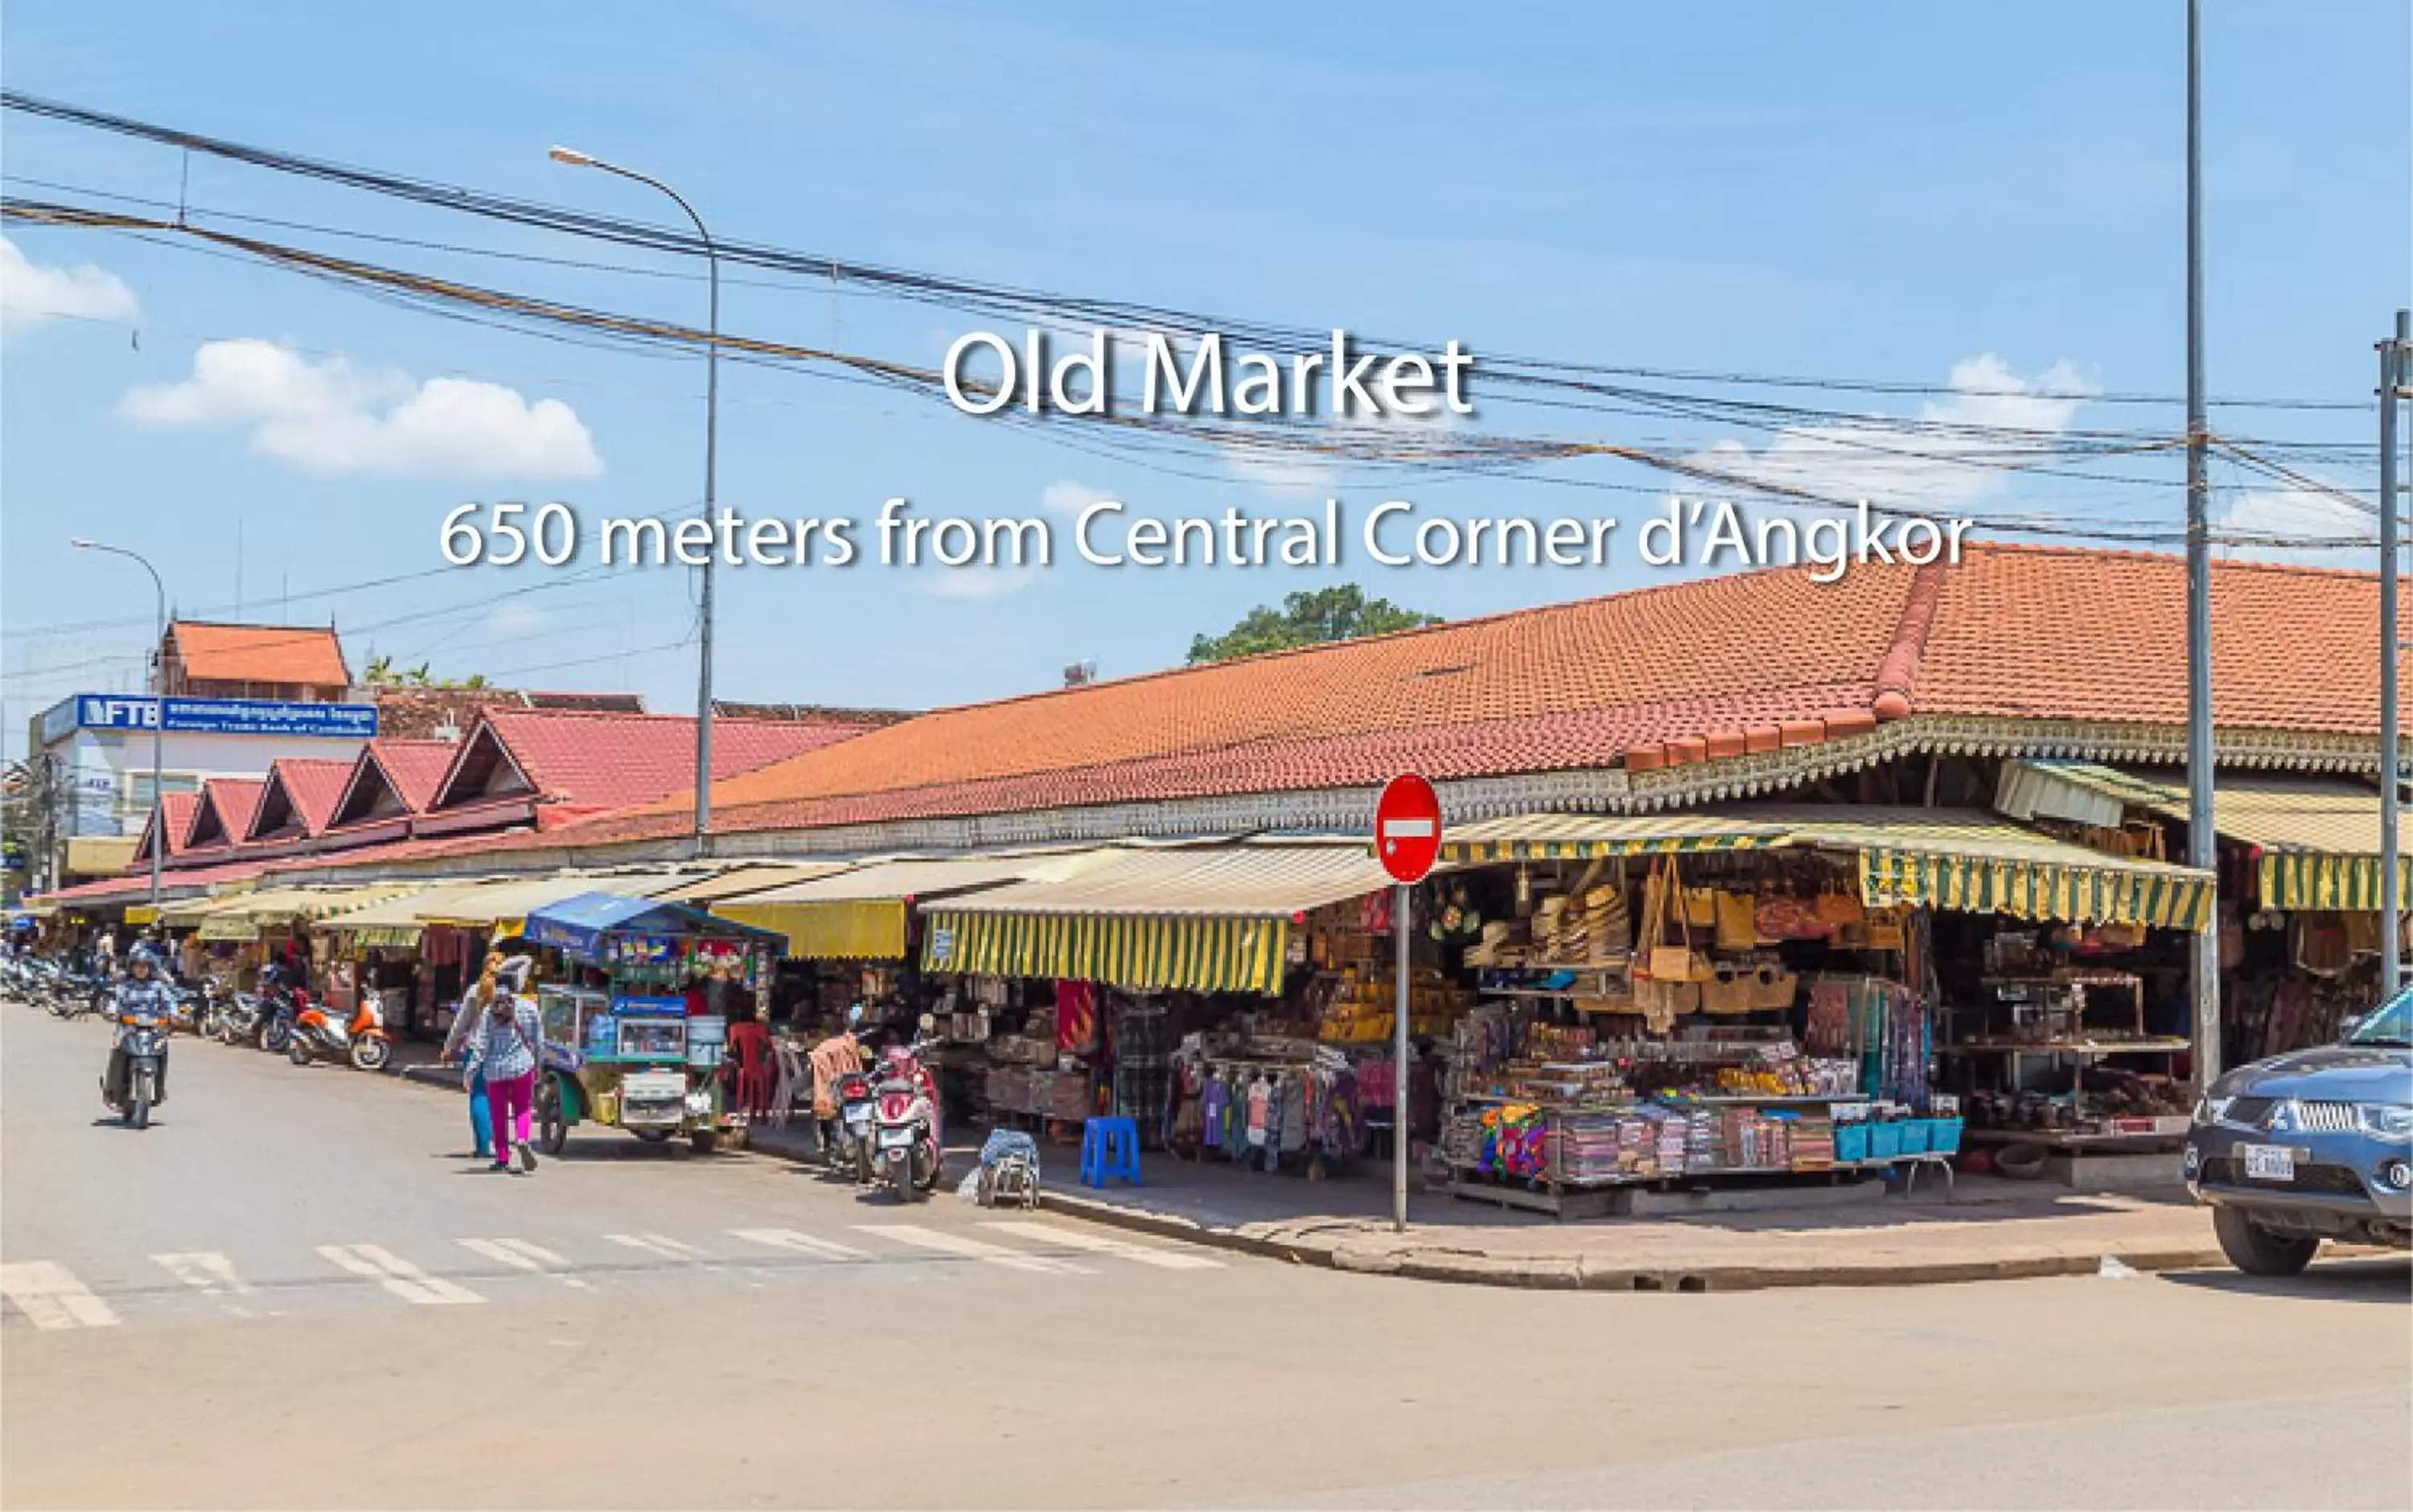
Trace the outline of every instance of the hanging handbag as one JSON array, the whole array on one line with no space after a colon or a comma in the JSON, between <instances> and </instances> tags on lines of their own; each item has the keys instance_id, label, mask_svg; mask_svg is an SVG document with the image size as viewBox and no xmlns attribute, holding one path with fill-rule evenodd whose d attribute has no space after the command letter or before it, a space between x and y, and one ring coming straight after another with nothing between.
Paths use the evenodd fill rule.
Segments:
<instances>
[{"instance_id":1,"label":"hanging handbag","mask_svg":"<svg viewBox=\"0 0 2413 1512\"><path fill-rule=\"evenodd\" d=\"M1653 879L1658 904L1654 920L1647 920L1645 939L1650 942L1649 977L1661 982L1701 982L1712 974L1709 958L1693 947L1690 923L1682 915L1683 890L1676 861L1669 857L1663 877L1654 869ZM1671 944L1664 939L1665 920L1673 913L1680 942Z\"/></svg>"},{"instance_id":2,"label":"hanging handbag","mask_svg":"<svg viewBox=\"0 0 2413 1512\"><path fill-rule=\"evenodd\" d=\"M1756 920L1755 899L1749 894L1721 891L1716 896L1715 944L1720 951L1748 951L1756 947L1760 940Z\"/></svg>"},{"instance_id":3,"label":"hanging handbag","mask_svg":"<svg viewBox=\"0 0 2413 1512\"><path fill-rule=\"evenodd\" d=\"M1756 974L1753 968L1721 964L1714 968L1710 978L1699 985L1701 1011L1714 1015L1746 1014L1756 1010Z\"/></svg>"},{"instance_id":4,"label":"hanging handbag","mask_svg":"<svg viewBox=\"0 0 2413 1512\"><path fill-rule=\"evenodd\" d=\"M1865 911L1859 898L1837 887L1831 887L1820 893L1813 904L1814 915L1823 923L1839 927L1858 924L1863 920Z\"/></svg>"}]
</instances>

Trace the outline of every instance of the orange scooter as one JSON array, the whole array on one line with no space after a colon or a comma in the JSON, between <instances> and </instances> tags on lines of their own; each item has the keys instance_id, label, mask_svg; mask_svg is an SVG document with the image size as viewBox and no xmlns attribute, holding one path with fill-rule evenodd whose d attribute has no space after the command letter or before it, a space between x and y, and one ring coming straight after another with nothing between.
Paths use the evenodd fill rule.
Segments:
<instances>
[{"instance_id":1,"label":"orange scooter","mask_svg":"<svg viewBox=\"0 0 2413 1512\"><path fill-rule=\"evenodd\" d=\"M348 1059L356 1069L373 1072L383 1069L392 1057L392 1043L375 995L363 992L349 1021L338 1025L320 1002L311 1001L296 1015L288 1049L289 1058L294 1065L307 1065L320 1057Z\"/></svg>"}]
</instances>

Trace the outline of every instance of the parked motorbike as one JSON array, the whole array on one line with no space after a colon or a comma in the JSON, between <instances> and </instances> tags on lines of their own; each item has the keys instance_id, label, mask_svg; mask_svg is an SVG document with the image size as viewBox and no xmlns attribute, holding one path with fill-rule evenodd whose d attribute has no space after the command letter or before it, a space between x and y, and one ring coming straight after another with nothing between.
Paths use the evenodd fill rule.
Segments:
<instances>
[{"instance_id":1,"label":"parked motorbike","mask_svg":"<svg viewBox=\"0 0 2413 1512\"><path fill-rule=\"evenodd\" d=\"M340 1022L320 1004L303 1005L293 1018L287 1054L293 1064L305 1067L320 1057L348 1060L357 1070L379 1071L391 1060L392 1045L374 995L363 994L350 1019Z\"/></svg>"},{"instance_id":2,"label":"parked motorbike","mask_svg":"<svg viewBox=\"0 0 2413 1512\"><path fill-rule=\"evenodd\" d=\"M291 1042L294 1024L299 1012L309 1004L308 995L286 989L274 989L259 996L261 1011L253 1037L257 1047L271 1054L288 1054Z\"/></svg>"},{"instance_id":3,"label":"parked motorbike","mask_svg":"<svg viewBox=\"0 0 2413 1512\"><path fill-rule=\"evenodd\" d=\"M832 1168L851 1172L860 1184L867 1186L874 1181L873 1127L878 1106L871 1078L860 1071L839 1075L832 1090L837 1109L830 1162Z\"/></svg>"},{"instance_id":4,"label":"parked motorbike","mask_svg":"<svg viewBox=\"0 0 2413 1512\"><path fill-rule=\"evenodd\" d=\"M900 1202L910 1203L937 1187L940 1175L941 1158L940 1093L934 1077L917 1056L923 1043L919 1039L910 1046L894 1046L883 1052L876 1092L877 1107L873 1126L876 1161L887 1185ZM936 1025L933 1015L923 1015L920 1026L925 1034Z\"/></svg>"}]
</instances>

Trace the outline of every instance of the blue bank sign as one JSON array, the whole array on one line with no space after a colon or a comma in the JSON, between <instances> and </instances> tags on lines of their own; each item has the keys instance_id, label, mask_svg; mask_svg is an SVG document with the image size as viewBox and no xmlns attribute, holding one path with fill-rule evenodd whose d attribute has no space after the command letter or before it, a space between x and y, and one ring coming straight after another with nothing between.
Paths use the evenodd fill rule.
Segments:
<instances>
[{"instance_id":1,"label":"blue bank sign","mask_svg":"<svg viewBox=\"0 0 2413 1512\"><path fill-rule=\"evenodd\" d=\"M81 694L52 708L45 718L45 739L55 739L68 729L145 731L159 727L170 733L334 738L363 740L377 736L379 712L375 704L308 703L171 697L163 700L144 695Z\"/></svg>"}]
</instances>

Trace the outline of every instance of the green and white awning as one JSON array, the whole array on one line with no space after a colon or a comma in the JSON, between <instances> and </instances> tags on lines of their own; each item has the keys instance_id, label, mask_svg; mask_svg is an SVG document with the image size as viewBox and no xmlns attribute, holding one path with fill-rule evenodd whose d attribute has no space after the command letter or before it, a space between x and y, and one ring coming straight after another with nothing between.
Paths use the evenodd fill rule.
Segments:
<instances>
[{"instance_id":1,"label":"green and white awning","mask_svg":"<svg viewBox=\"0 0 2413 1512\"><path fill-rule=\"evenodd\" d=\"M1446 828L1440 854L1442 863L1456 865L1527 860L1589 860L1602 857L1756 850L1791 844L1789 834L1783 826L1744 818L1694 812L1665 815L1630 816L1536 813Z\"/></svg>"},{"instance_id":2,"label":"green and white awning","mask_svg":"<svg viewBox=\"0 0 2413 1512\"><path fill-rule=\"evenodd\" d=\"M1286 918L965 912L940 909L925 914L923 970L984 975L1047 977L1093 981L1132 989L1277 994L1281 989L1288 941Z\"/></svg>"}]
</instances>

